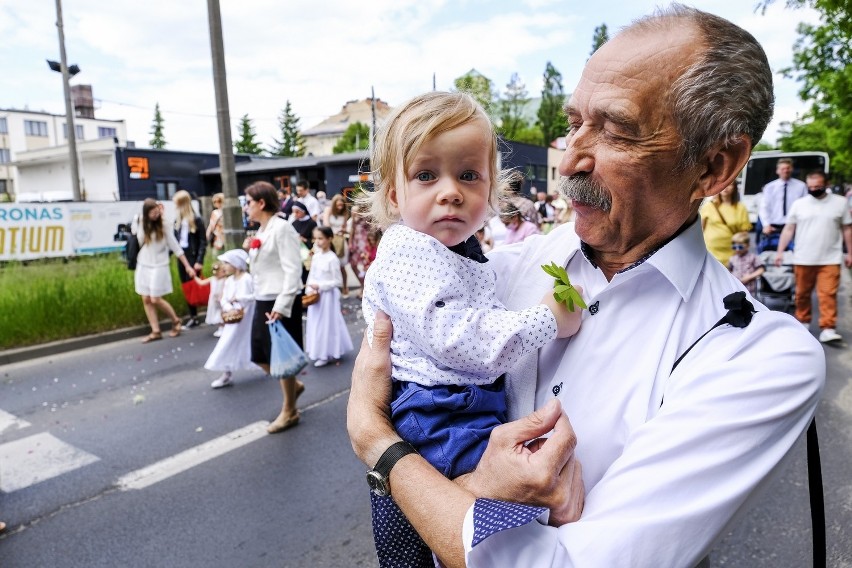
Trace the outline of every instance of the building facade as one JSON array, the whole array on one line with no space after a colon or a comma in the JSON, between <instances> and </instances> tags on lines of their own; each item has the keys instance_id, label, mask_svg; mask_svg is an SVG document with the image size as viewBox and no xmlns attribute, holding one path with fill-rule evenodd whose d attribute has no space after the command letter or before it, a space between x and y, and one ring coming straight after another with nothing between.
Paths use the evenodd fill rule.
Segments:
<instances>
[{"instance_id":1,"label":"building facade","mask_svg":"<svg viewBox=\"0 0 852 568\"><path fill-rule=\"evenodd\" d=\"M44 112L12 109L0 109L0 201L12 201L18 192L18 169L16 163L20 154L49 148L62 147L65 152L65 168L69 169L66 116ZM121 145L127 145L127 130L124 120L109 120L75 116L74 121L76 140L82 143L106 139Z\"/></svg>"}]
</instances>

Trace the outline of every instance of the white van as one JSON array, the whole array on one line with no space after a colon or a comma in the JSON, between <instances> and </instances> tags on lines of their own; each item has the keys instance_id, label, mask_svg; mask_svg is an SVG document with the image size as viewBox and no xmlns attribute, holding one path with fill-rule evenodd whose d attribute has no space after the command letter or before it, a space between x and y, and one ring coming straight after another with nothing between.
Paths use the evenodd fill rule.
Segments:
<instances>
[{"instance_id":1,"label":"white van","mask_svg":"<svg viewBox=\"0 0 852 568\"><path fill-rule=\"evenodd\" d=\"M813 170L821 170L829 174L829 158L827 152L784 152L776 150L771 151L757 151L753 153L738 180L741 200L749 211L749 217L752 224L756 225L759 205L764 185L777 178L776 169L778 158L790 158L793 162L793 172L792 176L804 181L807 173Z\"/></svg>"}]
</instances>

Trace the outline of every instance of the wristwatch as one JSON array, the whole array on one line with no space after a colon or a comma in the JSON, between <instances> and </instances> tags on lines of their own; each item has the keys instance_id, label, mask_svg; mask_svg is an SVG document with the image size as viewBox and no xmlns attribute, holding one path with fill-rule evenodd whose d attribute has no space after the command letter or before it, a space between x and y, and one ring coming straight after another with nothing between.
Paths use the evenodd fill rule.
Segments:
<instances>
[{"instance_id":1,"label":"wristwatch","mask_svg":"<svg viewBox=\"0 0 852 568\"><path fill-rule=\"evenodd\" d=\"M379 459L374 468L366 472L367 481L371 491L378 496L389 496L391 493L390 489L389 476L391 470L398 460L407 455L413 453L417 453L415 448L409 442L401 441L393 444L385 451Z\"/></svg>"}]
</instances>

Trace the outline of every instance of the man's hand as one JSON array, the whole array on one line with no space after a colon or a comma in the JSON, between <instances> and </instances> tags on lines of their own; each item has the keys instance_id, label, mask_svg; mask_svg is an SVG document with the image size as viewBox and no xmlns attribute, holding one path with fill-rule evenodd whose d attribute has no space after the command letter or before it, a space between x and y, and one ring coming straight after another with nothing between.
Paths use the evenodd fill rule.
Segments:
<instances>
[{"instance_id":1,"label":"man's hand","mask_svg":"<svg viewBox=\"0 0 852 568\"><path fill-rule=\"evenodd\" d=\"M776 267L780 267L782 265L783 261L784 255L783 251L779 251L777 252L776 253L774 263Z\"/></svg>"},{"instance_id":2,"label":"man's hand","mask_svg":"<svg viewBox=\"0 0 852 568\"><path fill-rule=\"evenodd\" d=\"M486 450L477 467L472 473L456 480L476 496L550 507L550 525L558 526L578 520L582 512L585 494L580 463L575 457L576 436L558 401L555 400L524 418L499 426L493 430ZM539 437L551 431L551 436L546 439Z\"/></svg>"},{"instance_id":3,"label":"man's hand","mask_svg":"<svg viewBox=\"0 0 852 568\"><path fill-rule=\"evenodd\" d=\"M762 230L763 233L767 235L771 235L775 232L775 228L771 225L765 225Z\"/></svg>"},{"instance_id":4,"label":"man's hand","mask_svg":"<svg viewBox=\"0 0 852 568\"><path fill-rule=\"evenodd\" d=\"M386 449L396 442L400 440L390 421L391 379L390 344L393 330L390 319L380 310L376 315L373 329L372 348L365 335L352 374L352 382L347 411L347 427L354 452L363 463L369 467L373 467Z\"/></svg>"},{"instance_id":5,"label":"man's hand","mask_svg":"<svg viewBox=\"0 0 852 568\"><path fill-rule=\"evenodd\" d=\"M845 255L845 266L848 268L852 268L852 250Z\"/></svg>"}]
</instances>

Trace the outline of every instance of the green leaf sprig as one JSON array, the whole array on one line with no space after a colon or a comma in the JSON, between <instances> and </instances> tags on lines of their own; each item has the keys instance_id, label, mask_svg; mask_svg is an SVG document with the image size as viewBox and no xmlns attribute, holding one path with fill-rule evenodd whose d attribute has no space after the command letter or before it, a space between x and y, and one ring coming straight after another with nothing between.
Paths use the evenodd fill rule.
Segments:
<instances>
[{"instance_id":1,"label":"green leaf sprig","mask_svg":"<svg viewBox=\"0 0 852 568\"><path fill-rule=\"evenodd\" d=\"M580 294L571 283L566 270L552 261L550 265L541 265L541 267L546 273L554 278L554 298L559 302L564 304L571 312L575 311L575 305L581 309L586 309L587 306Z\"/></svg>"}]
</instances>

